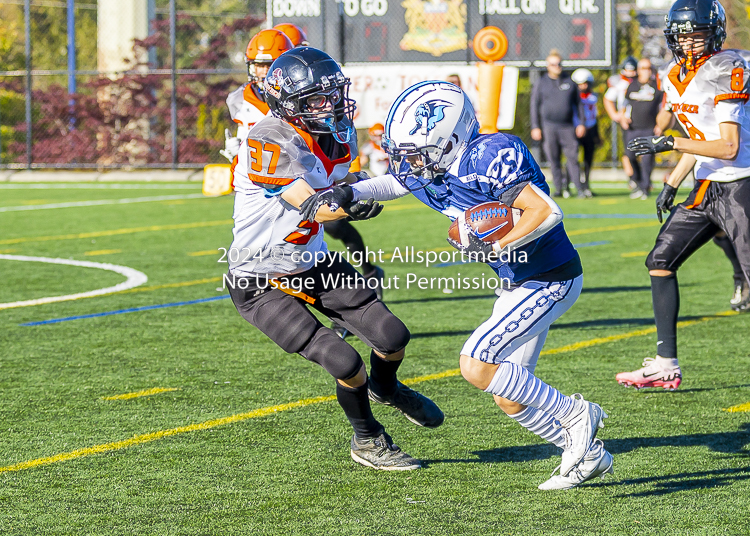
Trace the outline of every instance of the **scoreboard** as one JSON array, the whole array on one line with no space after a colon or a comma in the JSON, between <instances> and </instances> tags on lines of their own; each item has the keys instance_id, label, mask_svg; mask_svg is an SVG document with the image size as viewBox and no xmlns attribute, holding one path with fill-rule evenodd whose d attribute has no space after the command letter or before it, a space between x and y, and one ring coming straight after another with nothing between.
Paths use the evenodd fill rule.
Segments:
<instances>
[{"instance_id":1,"label":"scoreboard","mask_svg":"<svg viewBox=\"0 0 750 536\"><path fill-rule=\"evenodd\" d=\"M614 17L613 0L294 0L268 0L268 17L273 23L290 22L306 30L311 45L325 50L341 63L393 62L398 63L425 62L472 62L477 60L471 47L471 39L483 26L496 26L505 33L509 44L503 63L520 67L543 66L544 60L551 49L558 49L567 67L611 67L613 63Z\"/></svg>"}]
</instances>

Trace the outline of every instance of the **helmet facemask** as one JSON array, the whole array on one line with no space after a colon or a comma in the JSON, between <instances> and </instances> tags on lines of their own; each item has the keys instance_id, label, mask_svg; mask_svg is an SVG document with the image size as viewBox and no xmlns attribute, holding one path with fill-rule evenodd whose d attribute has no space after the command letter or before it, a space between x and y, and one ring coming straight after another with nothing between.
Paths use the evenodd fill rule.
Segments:
<instances>
[{"instance_id":1,"label":"helmet facemask","mask_svg":"<svg viewBox=\"0 0 750 536\"><path fill-rule=\"evenodd\" d=\"M694 31L690 33L684 32L665 32L668 47L672 52L678 64L689 70L693 70L714 53L721 49L721 41L717 46L715 34L709 28L704 30Z\"/></svg>"},{"instance_id":2,"label":"helmet facemask","mask_svg":"<svg viewBox=\"0 0 750 536\"><path fill-rule=\"evenodd\" d=\"M455 140L447 140L443 148L433 145L427 145L418 147L412 143L405 143L398 145L391 139L384 135L382 139L382 148L388 154L390 172L404 188L413 192L424 188L444 175L453 160L446 162L446 156L453 151ZM412 180L407 180L410 176Z\"/></svg>"},{"instance_id":3,"label":"helmet facemask","mask_svg":"<svg viewBox=\"0 0 750 536\"><path fill-rule=\"evenodd\" d=\"M331 134L340 143L348 143L353 133L354 111L356 107L355 102L349 98L349 79L343 84L304 93L299 96L299 112L295 115L305 125L305 129L312 134Z\"/></svg>"},{"instance_id":4,"label":"helmet facemask","mask_svg":"<svg viewBox=\"0 0 750 536\"><path fill-rule=\"evenodd\" d=\"M248 80L258 91L263 96L263 83L273 61L254 61L247 63L248 76Z\"/></svg>"}]
</instances>

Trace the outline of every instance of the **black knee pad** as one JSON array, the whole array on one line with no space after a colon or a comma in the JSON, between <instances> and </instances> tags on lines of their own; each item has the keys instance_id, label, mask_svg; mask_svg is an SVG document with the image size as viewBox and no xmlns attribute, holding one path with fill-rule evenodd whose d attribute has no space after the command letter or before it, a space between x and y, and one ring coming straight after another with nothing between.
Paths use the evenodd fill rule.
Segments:
<instances>
[{"instance_id":1,"label":"black knee pad","mask_svg":"<svg viewBox=\"0 0 750 536\"><path fill-rule=\"evenodd\" d=\"M366 310L362 316L362 324L368 327L370 332L368 336L369 341L374 345L375 350L386 355L394 353L405 348L410 339L410 332L403 322L389 311L387 307L380 301L375 301Z\"/></svg>"},{"instance_id":2,"label":"black knee pad","mask_svg":"<svg viewBox=\"0 0 750 536\"><path fill-rule=\"evenodd\" d=\"M669 267L669 263L662 259L660 261L658 254L655 254L656 250L654 248L647 257L645 264L648 270L673 270Z\"/></svg>"},{"instance_id":3,"label":"black knee pad","mask_svg":"<svg viewBox=\"0 0 750 536\"><path fill-rule=\"evenodd\" d=\"M320 365L336 379L346 380L355 376L363 365L363 361L357 351L330 329L321 327L304 348L299 353L307 359Z\"/></svg>"}]
</instances>

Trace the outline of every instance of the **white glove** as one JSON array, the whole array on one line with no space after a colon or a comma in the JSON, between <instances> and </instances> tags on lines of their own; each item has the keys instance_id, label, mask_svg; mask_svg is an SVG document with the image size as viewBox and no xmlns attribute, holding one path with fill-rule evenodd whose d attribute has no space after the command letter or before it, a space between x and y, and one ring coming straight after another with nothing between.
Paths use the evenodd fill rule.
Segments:
<instances>
[{"instance_id":1,"label":"white glove","mask_svg":"<svg viewBox=\"0 0 750 536\"><path fill-rule=\"evenodd\" d=\"M225 147L223 150L219 151L221 155L228 159L231 163L233 161L234 157L238 155L241 143L241 139L238 137L232 137L230 133L229 129L225 129Z\"/></svg>"}]
</instances>

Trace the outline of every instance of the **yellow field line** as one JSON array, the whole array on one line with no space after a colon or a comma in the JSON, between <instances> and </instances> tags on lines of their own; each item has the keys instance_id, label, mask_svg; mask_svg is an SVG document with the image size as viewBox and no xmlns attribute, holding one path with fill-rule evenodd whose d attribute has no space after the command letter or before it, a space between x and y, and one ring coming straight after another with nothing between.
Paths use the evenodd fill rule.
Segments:
<instances>
[{"instance_id":1,"label":"yellow field line","mask_svg":"<svg viewBox=\"0 0 750 536\"><path fill-rule=\"evenodd\" d=\"M111 401L112 400L127 400L140 397L149 396L166 392L176 391L180 389L176 388L161 388L158 387L149 389L136 392L127 393L108 397L103 397L103 400Z\"/></svg>"},{"instance_id":2,"label":"yellow field line","mask_svg":"<svg viewBox=\"0 0 750 536\"><path fill-rule=\"evenodd\" d=\"M147 232L199 228L226 225L232 224L234 220L224 220L197 222L180 224L160 225L131 228L126 228L104 231L81 233L75 234L29 237L17 238L0 240L0 245L34 242L53 241L79 239L93 238Z\"/></svg>"},{"instance_id":3,"label":"yellow field line","mask_svg":"<svg viewBox=\"0 0 750 536\"><path fill-rule=\"evenodd\" d=\"M113 254L122 252L122 249L105 249L101 250L96 250L84 252L85 257L86 256L95 256Z\"/></svg>"},{"instance_id":4,"label":"yellow field line","mask_svg":"<svg viewBox=\"0 0 750 536\"><path fill-rule=\"evenodd\" d=\"M176 288L221 281L221 277L212 277L203 279L172 283L135 288L114 293L112 294L120 294L152 291L167 288Z\"/></svg>"},{"instance_id":5,"label":"yellow field line","mask_svg":"<svg viewBox=\"0 0 750 536\"><path fill-rule=\"evenodd\" d=\"M47 457L14 464L0 468L0 473L18 471L126 448L154 441L179 434L209 429L250 419L264 417L275 413L335 400L335 395L330 395L300 400L258 409L247 412L185 426L135 436L128 439L84 448ZM572 351L578 349L639 336L655 332L655 328L648 328L627 333L584 341L541 352L547 355ZM438 373L421 376L403 380L404 384L412 385L421 382L457 376L461 373L459 369L450 369ZM733 311L727 311L703 318L678 323L678 327L683 327L718 318L739 314Z\"/></svg>"},{"instance_id":6,"label":"yellow field line","mask_svg":"<svg viewBox=\"0 0 750 536\"><path fill-rule=\"evenodd\" d=\"M724 411L731 412L731 413L736 412L750 412L750 402L734 406L724 409Z\"/></svg>"},{"instance_id":7,"label":"yellow field line","mask_svg":"<svg viewBox=\"0 0 750 536\"><path fill-rule=\"evenodd\" d=\"M622 253L620 256L624 258L639 257L646 256L650 253L647 251L636 251L632 252Z\"/></svg>"},{"instance_id":8,"label":"yellow field line","mask_svg":"<svg viewBox=\"0 0 750 536\"><path fill-rule=\"evenodd\" d=\"M217 249L213 249L211 250L205 250L201 251L191 252L186 255L194 257L198 256L219 255L219 250Z\"/></svg>"}]
</instances>

